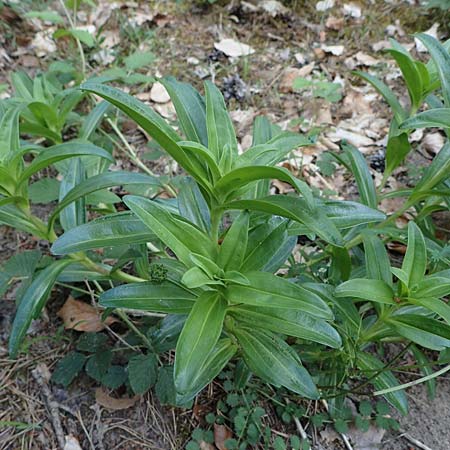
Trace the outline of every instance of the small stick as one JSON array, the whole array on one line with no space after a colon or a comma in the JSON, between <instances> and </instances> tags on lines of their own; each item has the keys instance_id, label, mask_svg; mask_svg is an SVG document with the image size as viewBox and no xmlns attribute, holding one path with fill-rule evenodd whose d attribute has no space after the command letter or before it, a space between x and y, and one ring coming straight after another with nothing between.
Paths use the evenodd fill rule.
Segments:
<instances>
[{"instance_id":1,"label":"small stick","mask_svg":"<svg viewBox=\"0 0 450 450\"><path fill-rule=\"evenodd\" d=\"M423 450L434 450L432 449L426 445L414 438L412 436L405 432L402 432L402 433L400 436L404 438L411 443L419 448Z\"/></svg>"},{"instance_id":2,"label":"small stick","mask_svg":"<svg viewBox=\"0 0 450 450\"><path fill-rule=\"evenodd\" d=\"M31 371L31 373L36 382L39 386L45 403L49 412L51 422L55 432L59 447L64 450L65 444L65 438L64 433L61 422L59 412L59 407L58 403L54 400L53 395L47 383L43 368L41 365L37 365L36 368Z\"/></svg>"}]
</instances>

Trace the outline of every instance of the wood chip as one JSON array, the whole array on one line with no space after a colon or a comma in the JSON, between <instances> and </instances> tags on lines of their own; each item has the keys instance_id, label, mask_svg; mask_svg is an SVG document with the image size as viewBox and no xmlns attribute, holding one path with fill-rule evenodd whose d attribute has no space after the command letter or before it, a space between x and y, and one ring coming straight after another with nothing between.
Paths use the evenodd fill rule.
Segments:
<instances>
[{"instance_id":1,"label":"wood chip","mask_svg":"<svg viewBox=\"0 0 450 450\"><path fill-rule=\"evenodd\" d=\"M112 397L102 388L100 387L95 390L95 394L96 402L102 406L108 409L113 410L120 410L127 409L131 407L136 403L140 396L117 398Z\"/></svg>"}]
</instances>

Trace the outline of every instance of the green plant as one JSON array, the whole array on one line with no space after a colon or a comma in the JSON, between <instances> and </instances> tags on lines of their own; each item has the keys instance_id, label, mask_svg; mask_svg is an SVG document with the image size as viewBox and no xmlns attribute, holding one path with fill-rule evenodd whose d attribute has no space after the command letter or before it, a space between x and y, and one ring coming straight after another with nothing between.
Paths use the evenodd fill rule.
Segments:
<instances>
[{"instance_id":1,"label":"green plant","mask_svg":"<svg viewBox=\"0 0 450 450\"><path fill-rule=\"evenodd\" d=\"M262 116L255 120L252 147L240 155L234 130L219 89L206 81L204 97L189 85L169 77L161 79L176 108L181 136L149 107L115 88L91 81L81 85L81 90L105 98L80 122L79 139L47 147L20 140L20 124L28 119L12 100L1 111L0 221L51 242L53 255L62 257L28 270L30 281L20 300L9 343L11 356L17 356L31 320L39 315L55 282L72 283L87 280L105 316L115 313L139 339L136 362L157 358L152 339L129 319L128 310L140 310L152 315L165 314L177 323L170 336L176 344L175 366L163 368L165 375L173 372L173 385L166 375L154 388L169 402L187 404L230 363L240 366L243 386L251 373L273 385L310 399L327 398L330 417L337 417L349 392L367 393L363 388L370 383L392 405L406 414L406 396L391 370L406 351L420 347L441 351L450 347L450 308L444 299L450 292L447 243L437 238L431 213L448 208L450 144L446 143L414 187L385 193L383 187L376 189L365 159L356 148L343 142L334 158L354 175L360 202L333 200L311 190L306 183L278 165L295 148L313 144L309 138L281 130ZM112 154L90 143L110 103L139 124L189 175L169 184L153 176L121 134L118 120L105 119L125 147L131 159L148 174L106 171ZM421 36L422 41L429 47L434 64L414 64L422 78L431 80L417 98L411 93L413 107L407 115L388 95L395 114L389 139L408 135L408 120L419 122L422 117L416 110L432 84L436 99L441 95L448 107L450 66L448 52L437 40ZM28 187L31 178L43 168L54 163L63 176L58 202L46 224L31 213ZM118 185L137 191L111 203L123 202L130 210L116 213L113 207L94 210L102 215L88 222L87 195ZM385 246L390 240L408 245L401 267L393 267ZM404 205L387 217L377 209L381 199L406 196ZM396 357L385 363L381 354L384 342L406 343ZM278 179L292 187L290 195L270 195L270 179ZM78 352L76 368L88 364L105 368L107 364L95 362L95 355ZM306 236L312 244L312 252L300 247L297 263L293 253L299 236ZM424 355L415 354L429 384L434 376ZM411 218L407 231L396 226L396 219L407 211ZM101 373L87 371L103 383L112 361ZM161 189L177 195L176 200L159 198ZM391 153L388 175L401 159ZM22 155L32 152L32 161ZM95 250L105 248L103 256Z\"/></svg>"}]
</instances>

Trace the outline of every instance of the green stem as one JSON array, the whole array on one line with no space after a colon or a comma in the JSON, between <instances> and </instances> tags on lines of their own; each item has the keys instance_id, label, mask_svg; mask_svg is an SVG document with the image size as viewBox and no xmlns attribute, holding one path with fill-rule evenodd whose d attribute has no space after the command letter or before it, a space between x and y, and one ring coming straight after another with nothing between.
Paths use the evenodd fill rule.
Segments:
<instances>
[{"instance_id":1,"label":"green stem","mask_svg":"<svg viewBox=\"0 0 450 450\"><path fill-rule=\"evenodd\" d=\"M117 309L115 312L126 324L133 332L141 338L144 343L149 349L153 351L153 347L151 343L147 337L139 330L129 318L125 312L121 309Z\"/></svg>"},{"instance_id":2,"label":"green stem","mask_svg":"<svg viewBox=\"0 0 450 450\"><path fill-rule=\"evenodd\" d=\"M221 222L222 214L222 210L216 207L211 209L211 236L214 243L217 244L219 239L219 233Z\"/></svg>"}]
</instances>

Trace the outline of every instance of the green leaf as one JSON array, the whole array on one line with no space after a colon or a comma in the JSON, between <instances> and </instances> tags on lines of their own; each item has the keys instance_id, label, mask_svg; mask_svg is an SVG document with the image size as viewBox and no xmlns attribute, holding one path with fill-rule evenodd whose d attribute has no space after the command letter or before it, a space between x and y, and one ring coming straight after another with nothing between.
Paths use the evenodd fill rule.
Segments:
<instances>
[{"instance_id":1,"label":"green leaf","mask_svg":"<svg viewBox=\"0 0 450 450\"><path fill-rule=\"evenodd\" d=\"M76 346L77 350L89 352L94 353L104 348L107 344L108 339L106 335L101 333L93 332L84 332L80 337L78 341Z\"/></svg>"},{"instance_id":2,"label":"green leaf","mask_svg":"<svg viewBox=\"0 0 450 450\"><path fill-rule=\"evenodd\" d=\"M58 194L60 187L60 182L53 178L43 178L29 185L28 192L29 198L32 203L41 203L43 204L51 202L58 199Z\"/></svg>"},{"instance_id":3,"label":"green leaf","mask_svg":"<svg viewBox=\"0 0 450 450\"><path fill-rule=\"evenodd\" d=\"M20 345L27 331L32 320L37 318L44 307L56 279L61 272L72 261L64 260L54 262L41 271L36 277L25 292L21 300L13 323L9 341L9 353L12 358L16 357L20 348Z\"/></svg>"},{"instance_id":4,"label":"green leaf","mask_svg":"<svg viewBox=\"0 0 450 450\"><path fill-rule=\"evenodd\" d=\"M275 334L253 328L238 327L233 330L233 333L236 337L241 347L244 359L251 371L264 380L276 386L283 386L292 391L306 398L319 399L319 394L311 377L307 371L301 364L301 362L294 350Z\"/></svg>"},{"instance_id":5,"label":"green leaf","mask_svg":"<svg viewBox=\"0 0 450 450\"><path fill-rule=\"evenodd\" d=\"M247 248L249 221L249 213L246 211L242 211L239 215L233 222L226 234L221 244L217 262L219 266L225 270L240 270Z\"/></svg>"},{"instance_id":6,"label":"green leaf","mask_svg":"<svg viewBox=\"0 0 450 450\"><path fill-rule=\"evenodd\" d=\"M142 354L131 357L128 363L128 376L132 390L136 394L141 395L148 391L157 381L157 374L158 362L156 357L152 352L146 355Z\"/></svg>"},{"instance_id":7,"label":"green leaf","mask_svg":"<svg viewBox=\"0 0 450 450\"><path fill-rule=\"evenodd\" d=\"M151 52L143 52L139 50L123 59L126 67L130 71L134 71L142 68L149 65L155 61L155 55Z\"/></svg>"},{"instance_id":8,"label":"green leaf","mask_svg":"<svg viewBox=\"0 0 450 450\"><path fill-rule=\"evenodd\" d=\"M20 146L20 142L19 121L20 113L24 106L22 103L18 105L9 107L3 114L0 121L0 162L11 159L19 150Z\"/></svg>"},{"instance_id":9,"label":"green leaf","mask_svg":"<svg viewBox=\"0 0 450 450\"><path fill-rule=\"evenodd\" d=\"M94 47L95 45L95 38L88 31L80 29L74 29L72 28L68 30L68 31L73 37L77 39L82 43L89 47Z\"/></svg>"},{"instance_id":10,"label":"green leaf","mask_svg":"<svg viewBox=\"0 0 450 450\"><path fill-rule=\"evenodd\" d=\"M242 303L246 305L274 308L290 309L304 312L320 318L328 319L332 319L333 315L327 304L317 295L301 287L282 278L269 273L252 271L244 274L251 284L247 285L229 285L227 291L227 296L228 300L236 304Z\"/></svg>"},{"instance_id":11,"label":"green leaf","mask_svg":"<svg viewBox=\"0 0 450 450\"><path fill-rule=\"evenodd\" d=\"M399 51L396 49L388 49L387 51L390 53L397 63L401 71L410 96L412 108L417 109L421 105L424 88L421 75L415 62L407 52Z\"/></svg>"},{"instance_id":12,"label":"green leaf","mask_svg":"<svg viewBox=\"0 0 450 450\"><path fill-rule=\"evenodd\" d=\"M381 361L371 354L367 352L358 352L356 362L358 368L362 371L366 372L366 376L370 381L370 383L378 390L380 390L400 385L391 371L385 369L384 365ZM407 399L404 391L398 390L400 391L391 392L384 395L385 399L393 406L405 416L408 412L408 408Z\"/></svg>"},{"instance_id":13,"label":"green leaf","mask_svg":"<svg viewBox=\"0 0 450 450\"><path fill-rule=\"evenodd\" d=\"M363 72L356 71L355 74L370 83L383 97L389 105L393 111L395 116L395 120L399 123L406 119L408 115L399 102L395 95L389 87L384 83L373 76Z\"/></svg>"},{"instance_id":14,"label":"green leaf","mask_svg":"<svg viewBox=\"0 0 450 450\"><path fill-rule=\"evenodd\" d=\"M245 326L251 327L257 325L258 327L278 333L296 337L310 341L317 342L334 348L338 348L342 345L340 336L333 327L323 320L311 316L301 311L297 311L286 309L280 309L268 307L241 306L233 306L229 308L229 313Z\"/></svg>"},{"instance_id":15,"label":"green leaf","mask_svg":"<svg viewBox=\"0 0 450 450\"><path fill-rule=\"evenodd\" d=\"M206 118L206 123L208 139L208 147L215 156L216 160L223 171L228 172L238 155L238 149L236 135L222 95L218 88L211 81L205 81L205 88Z\"/></svg>"},{"instance_id":16,"label":"green leaf","mask_svg":"<svg viewBox=\"0 0 450 450\"><path fill-rule=\"evenodd\" d=\"M24 182L34 174L56 162L66 159L84 155L97 156L108 160L112 162L114 161L111 155L105 150L90 143L73 140L72 141L57 145L47 148L40 153L22 173L18 181L19 184Z\"/></svg>"},{"instance_id":17,"label":"green leaf","mask_svg":"<svg viewBox=\"0 0 450 450\"><path fill-rule=\"evenodd\" d=\"M90 139L95 130L99 125L107 113L111 106L107 101L101 101L96 105L84 119L79 131L78 135L79 139L86 140Z\"/></svg>"},{"instance_id":18,"label":"green leaf","mask_svg":"<svg viewBox=\"0 0 450 450\"><path fill-rule=\"evenodd\" d=\"M194 252L214 260L217 252L217 248L211 240L209 236L192 225L177 218L155 202L144 198L133 196L125 196L124 200L126 204L158 237L163 242L168 246L187 267L192 267L193 265L190 254Z\"/></svg>"},{"instance_id":19,"label":"green leaf","mask_svg":"<svg viewBox=\"0 0 450 450\"><path fill-rule=\"evenodd\" d=\"M208 206L196 182L192 178L186 177L182 180L180 189L177 197L180 214L185 218L203 230L207 232L210 230L211 221Z\"/></svg>"},{"instance_id":20,"label":"green leaf","mask_svg":"<svg viewBox=\"0 0 450 450\"><path fill-rule=\"evenodd\" d=\"M301 181L297 179L285 168L264 166L247 166L232 170L225 175L215 184L214 188L218 193L220 195L228 199L232 198L235 191L244 186L246 186L253 181L268 179L278 179L287 183L294 187L299 193L303 193L304 189L301 185Z\"/></svg>"},{"instance_id":21,"label":"green leaf","mask_svg":"<svg viewBox=\"0 0 450 450\"><path fill-rule=\"evenodd\" d=\"M450 55L447 49L435 38L425 33L418 33L416 36L424 45L428 50L435 63L436 67L441 83L445 106L450 108Z\"/></svg>"},{"instance_id":22,"label":"green leaf","mask_svg":"<svg viewBox=\"0 0 450 450\"><path fill-rule=\"evenodd\" d=\"M198 175L193 169L189 159L186 154L177 143L181 139L171 127L166 123L164 119L149 107L131 96L115 88L92 82L82 84L81 89L94 93L104 98L125 113L146 131L162 147L167 151L172 158L176 161L192 175L194 176Z\"/></svg>"},{"instance_id":23,"label":"green leaf","mask_svg":"<svg viewBox=\"0 0 450 450\"><path fill-rule=\"evenodd\" d=\"M372 279L354 278L343 283L338 286L335 291L335 296L339 298L342 297L346 297L355 298L372 301L379 303L391 304L395 304L394 297L394 293L391 287L384 281L376 279Z\"/></svg>"},{"instance_id":24,"label":"green leaf","mask_svg":"<svg viewBox=\"0 0 450 450\"><path fill-rule=\"evenodd\" d=\"M60 201L58 205L52 213L49 222L50 226L52 225L59 213L73 202L94 192L114 186L126 185L141 185L160 186L160 182L157 178L143 174L121 171L115 172L104 172L89 178L74 186Z\"/></svg>"},{"instance_id":25,"label":"green leaf","mask_svg":"<svg viewBox=\"0 0 450 450\"><path fill-rule=\"evenodd\" d=\"M366 271L369 278L376 280L381 280L392 287L392 276L389 257L384 244L374 233L363 233L363 240L365 256Z\"/></svg>"},{"instance_id":26,"label":"green leaf","mask_svg":"<svg viewBox=\"0 0 450 450\"><path fill-rule=\"evenodd\" d=\"M159 401L163 405L175 405L176 401L176 393L173 376L173 366L164 366L159 369L157 384L155 386L155 393Z\"/></svg>"},{"instance_id":27,"label":"green leaf","mask_svg":"<svg viewBox=\"0 0 450 450\"><path fill-rule=\"evenodd\" d=\"M190 84L179 82L173 77L165 77L160 80L167 90L175 107L177 113L177 117L187 140L196 142L208 147L208 134L206 126L206 108L204 99Z\"/></svg>"},{"instance_id":28,"label":"green leaf","mask_svg":"<svg viewBox=\"0 0 450 450\"><path fill-rule=\"evenodd\" d=\"M53 382L68 387L82 369L86 361L87 357L81 353L77 352L70 352L61 359L59 360L53 373L51 378Z\"/></svg>"},{"instance_id":29,"label":"green leaf","mask_svg":"<svg viewBox=\"0 0 450 450\"><path fill-rule=\"evenodd\" d=\"M433 127L438 127L446 129L450 128L450 108L440 108L436 109L432 109L425 111L421 112L410 118L401 123L399 127L401 129L413 129Z\"/></svg>"},{"instance_id":30,"label":"green leaf","mask_svg":"<svg viewBox=\"0 0 450 450\"><path fill-rule=\"evenodd\" d=\"M187 393L177 394L177 403L184 403L191 400L221 372L228 362L237 351L237 346L229 338L225 338L219 340L213 349L209 354L204 363L195 376L190 382L189 390Z\"/></svg>"},{"instance_id":31,"label":"green leaf","mask_svg":"<svg viewBox=\"0 0 450 450\"><path fill-rule=\"evenodd\" d=\"M184 285L188 288L193 289L198 288L205 285L214 284L223 284L219 281L213 280L203 271L197 267L193 267L186 271L181 280Z\"/></svg>"},{"instance_id":32,"label":"green leaf","mask_svg":"<svg viewBox=\"0 0 450 450\"><path fill-rule=\"evenodd\" d=\"M413 314L399 314L386 318L385 322L391 326L396 332L405 338L421 346L435 350L442 350L447 347L450 347L450 326L439 321L431 318Z\"/></svg>"},{"instance_id":33,"label":"green leaf","mask_svg":"<svg viewBox=\"0 0 450 450\"><path fill-rule=\"evenodd\" d=\"M31 12L27 12L24 16L28 18L36 18L46 22L50 22L56 24L60 24L64 23L64 21L62 17L55 11L29 11Z\"/></svg>"},{"instance_id":34,"label":"green leaf","mask_svg":"<svg viewBox=\"0 0 450 450\"><path fill-rule=\"evenodd\" d=\"M104 376L102 377L101 382L102 385L110 389L116 389L123 385L126 382L128 375L124 367L116 365L111 365L108 369Z\"/></svg>"},{"instance_id":35,"label":"green leaf","mask_svg":"<svg viewBox=\"0 0 450 450\"><path fill-rule=\"evenodd\" d=\"M432 162L426 169L423 175L417 184L411 196L411 202L416 199L424 192L432 190L435 187L441 182L447 179L450 175L450 141L445 144L434 158Z\"/></svg>"},{"instance_id":36,"label":"green leaf","mask_svg":"<svg viewBox=\"0 0 450 450\"><path fill-rule=\"evenodd\" d=\"M105 307L116 308L125 308L148 311L176 314L181 314L188 313L192 308L197 297L189 291L169 281L164 281L160 283L149 282L131 283L118 286L102 293L99 300L101 305Z\"/></svg>"},{"instance_id":37,"label":"green leaf","mask_svg":"<svg viewBox=\"0 0 450 450\"><path fill-rule=\"evenodd\" d=\"M325 214L322 209L318 207L312 212L305 201L300 198L278 195L280 196L270 196L262 199L254 200L240 200L231 202L224 205L223 208L228 210L239 209L255 210L288 218L294 220L303 224L318 235L327 242L339 247L343 247L343 239L341 234L333 223Z\"/></svg>"},{"instance_id":38,"label":"green leaf","mask_svg":"<svg viewBox=\"0 0 450 450\"><path fill-rule=\"evenodd\" d=\"M421 282L418 282L417 289L412 291L411 294L412 296L417 298L428 297L435 297L440 298L446 296L450 294L450 278L441 276L437 274L432 274L434 275L424 277Z\"/></svg>"},{"instance_id":39,"label":"green leaf","mask_svg":"<svg viewBox=\"0 0 450 450\"><path fill-rule=\"evenodd\" d=\"M63 202L65 196L78 185L82 184L86 177L84 166L80 158L75 158L70 161L68 168L64 174L63 180L61 183L59 194L59 199L60 203ZM60 222L64 230L66 231L77 226L86 223L86 213L85 198L82 197L73 202L60 211L59 216Z\"/></svg>"},{"instance_id":40,"label":"green leaf","mask_svg":"<svg viewBox=\"0 0 450 450\"><path fill-rule=\"evenodd\" d=\"M362 203L374 209L377 209L377 198L375 186L372 177L365 159L361 152L355 147L347 143L341 145L349 162L349 169L355 177Z\"/></svg>"},{"instance_id":41,"label":"green leaf","mask_svg":"<svg viewBox=\"0 0 450 450\"><path fill-rule=\"evenodd\" d=\"M435 313L441 317L450 325L450 306L445 302L437 298L433 298L430 294L427 296L420 296L416 294L418 293L413 293L411 297L408 297L409 302L416 305L421 306Z\"/></svg>"},{"instance_id":42,"label":"green leaf","mask_svg":"<svg viewBox=\"0 0 450 450\"><path fill-rule=\"evenodd\" d=\"M407 275L407 281L408 279L407 287L412 288L416 285L421 282L425 274L427 263L427 253L425 240L421 231L417 225L412 220L408 224L408 241L407 250L402 265L402 269Z\"/></svg>"},{"instance_id":43,"label":"green leaf","mask_svg":"<svg viewBox=\"0 0 450 450\"><path fill-rule=\"evenodd\" d=\"M216 345L222 331L223 322L225 317L227 304L220 294L213 292L204 292L196 301L187 319L179 338L176 349L176 353L174 369L174 377L177 393L181 395L190 395L195 388L193 383Z\"/></svg>"},{"instance_id":44,"label":"green leaf","mask_svg":"<svg viewBox=\"0 0 450 450\"><path fill-rule=\"evenodd\" d=\"M101 382L102 379L106 374L111 364L113 355L110 349L101 349L103 350L94 353L90 356L87 362L85 369L87 374L96 381Z\"/></svg>"},{"instance_id":45,"label":"green leaf","mask_svg":"<svg viewBox=\"0 0 450 450\"><path fill-rule=\"evenodd\" d=\"M157 238L132 212L122 212L98 218L90 222L71 229L67 231L54 242L51 248L52 253L56 255L61 255L98 248L128 244L134 244L150 242Z\"/></svg>"},{"instance_id":46,"label":"green leaf","mask_svg":"<svg viewBox=\"0 0 450 450\"><path fill-rule=\"evenodd\" d=\"M44 237L42 230L38 230L35 225L30 222L28 217L18 208L14 205L10 204L5 205L0 207L0 224L4 224L9 226L15 229L29 233L43 238L47 238L46 234Z\"/></svg>"},{"instance_id":47,"label":"green leaf","mask_svg":"<svg viewBox=\"0 0 450 450\"><path fill-rule=\"evenodd\" d=\"M402 162L411 149L407 133L399 133L396 127L395 120L391 124L391 128L389 134L386 150L386 167L384 176L385 180Z\"/></svg>"}]
</instances>

